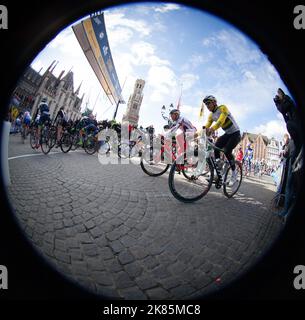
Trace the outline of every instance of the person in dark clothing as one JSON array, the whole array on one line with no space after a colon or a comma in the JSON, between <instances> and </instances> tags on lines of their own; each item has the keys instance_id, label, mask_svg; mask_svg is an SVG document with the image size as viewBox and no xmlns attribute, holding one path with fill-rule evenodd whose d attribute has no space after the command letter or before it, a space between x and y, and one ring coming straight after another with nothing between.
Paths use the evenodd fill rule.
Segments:
<instances>
[{"instance_id":1,"label":"person in dark clothing","mask_svg":"<svg viewBox=\"0 0 305 320\"><path fill-rule=\"evenodd\" d=\"M285 207L278 214L283 220L284 223L295 202L297 193L298 193L300 184L299 180L303 172L303 162L301 161L303 157L302 150L302 141L300 117L299 117L295 103L289 96L285 94L283 90L279 88L276 95L273 100L278 110L283 116L286 123L287 130L291 137L290 141L286 140L284 144L283 157L285 162L280 184L279 194L285 194L284 203L278 202L279 206ZM300 163L300 166L296 170L296 163Z\"/></svg>"},{"instance_id":2,"label":"person in dark clothing","mask_svg":"<svg viewBox=\"0 0 305 320\"><path fill-rule=\"evenodd\" d=\"M300 118L297 113L296 106L293 100L287 95L284 92L281 88L279 88L275 97L274 102L278 110L283 116L286 123L287 130L290 136L294 143L295 149L292 155L292 159L296 158L297 155L300 150L302 145L301 137L301 129Z\"/></svg>"}]
</instances>

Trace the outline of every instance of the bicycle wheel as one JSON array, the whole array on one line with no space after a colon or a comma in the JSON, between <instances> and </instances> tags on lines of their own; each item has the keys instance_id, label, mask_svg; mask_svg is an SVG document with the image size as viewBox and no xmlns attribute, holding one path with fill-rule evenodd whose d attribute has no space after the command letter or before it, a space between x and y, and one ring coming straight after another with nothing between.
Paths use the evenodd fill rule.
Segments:
<instances>
[{"instance_id":1,"label":"bicycle wheel","mask_svg":"<svg viewBox=\"0 0 305 320\"><path fill-rule=\"evenodd\" d=\"M48 129L49 128L44 127L41 131L41 137L40 139L41 149L44 154L48 154L49 153L51 149L50 140L50 133Z\"/></svg>"},{"instance_id":2,"label":"bicycle wheel","mask_svg":"<svg viewBox=\"0 0 305 320\"><path fill-rule=\"evenodd\" d=\"M60 143L60 147L62 151L62 152L66 153L70 151L72 146L72 138L70 134L66 132L64 132L61 138Z\"/></svg>"},{"instance_id":3,"label":"bicycle wheel","mask_svg":"<svg viewBox=\"0 0 305 320\"><path fill-rule=\"evenodd\" d=\"M205 167L202 171L200 175L195 175L195 171L191 178L184 179L180 173L181 171L183 172L183 165L179 165L175 162L172 166L169 175L169 187L171 192L176 199L180 201L185 203L189 203L197 201L206 195L210 189L213 181L214 173L213 167L210 161L207 159ZM178 169L182 168L182 170Z\"/></svg>"},{"instance_id":4,"label":"bicycle wheel","mask_svg":"<svg viewBox=\"0 0 305 320\"><path fill-rule=\"evenodd\" d=\"M181 170L184 177L190 180L193 178L196 169L198 164L198 160L194 159L191 159L186 165L182 166L182 170Z\"/></svg>"},{"instance_id":5,"label":"bicycle wheel","mask_svg":"<svg viewBox=\"0 0 305 320\"><path fill-rule=\"evenodd\" d=\"M84 143L84 148L86 153L90 155L93 155L97 150L97 142L95 137L93 136L88 136Z\"/></svg>"},{"instance_id":6,"label":"bicycle wheel","mask_svg":"<svg viewBox=\"0 0 305 320\"><path fill-rule=\"evenodd\" d=\"M160 160L160 157L153 154L153 150L151 147L150 151L148 151L150 156L149 159L148 159L142 155L140 163L140 165L143 171L148 175L154 177L160 176L162 175L169 169L170 165Z\"/></svg>"},{"instance_id":7,"label":"bicycle wheel","mask_svg":"<svg viewBox=\"0 0 305 320\"><path fill-rule=\"evenodd\" d=\"M108 153L110 150L110 145L108 141L103 140L98 142L99 147L98 148L98 152L100 155L104 155Z\"/></svg>"},{"instance_id":8,"label":"bicycle wheel","mask_svg":"<svg viewBox=\"0 0 305 320\"><path fill-rule=\"evenodd\" d=\"M49 128L49 144L51 149L55 146L57 139L57 128L54 126L53 126Z\"/></svg>"},{"instance_id":9,"label":"bicycle wheel","mask_svg":"<svg viewBox=\"0 0 305 320\"><path fill-rule=\"evenodd\" d=\"M239 161L235 161L236 168L237 172L237 177L236 181L232 184L231 183L232 174L232 170L231 166L229 166L225 173L223 185L223 191L226 197L230 198L234 196L236 194L240 187L242 180L242 166Z\"/></svg>"},{"instance_id":10,"label":"bicycle wheel","mask_svg":"<svg viewBox=\"0 0 305 320\"><path fill-rule=\"evenodd\" d=\"M121 158L125 159L130 158L131 154L131 147L129 143L121 143L118 147L118 156Z\"/></svg>"},{"instance_id":11,"label":"bicycle wheel","mask_svg":"<svg viewBox=\"0 0 305 320\"><path fill-rule=\"evenodd\" d=\"M35 129L32 128L30 134L30 145L32 149L35 149L37 142L36 134L37 134Z\"/></svg>"},{"instance_id":12,"label":"bicycle wheel","mask_svg":"<svg viewBox=\"0 0 305 320\"><path fill-rule=\"evenodd\" d=\"M80 146L78 144L79 138L78 134L74 134L72 137L72 143L71 150L74 151Z\"/></svg>"}]
</instances>

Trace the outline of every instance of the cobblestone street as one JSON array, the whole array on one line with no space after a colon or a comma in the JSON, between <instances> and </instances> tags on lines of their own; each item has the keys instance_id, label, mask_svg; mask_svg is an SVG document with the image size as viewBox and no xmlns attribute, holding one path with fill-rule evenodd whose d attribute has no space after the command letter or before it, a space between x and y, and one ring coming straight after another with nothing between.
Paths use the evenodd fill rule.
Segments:
<instances>
[{"instance_id":1,"label":"cobblestone street","mask_svg":"<svg viewBox=\"0 0 305 320\"><path fill-rule=\"evenodd\" d=\"M208 195L196 203L184 204L176 200L170 192L168 185L168 173L156 178L147 176L137 165L103 165L99 163L97 155L89 156L82 150L65 154L54 148L48 156L31 149L27 140L24 146L19 136L10 136L9 161L11 184L8 189L8 194L21 227L35 247L51 264L65 275L92 290L109 298L120 299L186 299L195 298L224 286L255 263L262 253L280 233L281 225L278 219L267 210L275 191L275 187L270 177L244 179L238 194L231 199L227 199L221 190L216 190L213 185Z\"/></svg>"}]
</instances>

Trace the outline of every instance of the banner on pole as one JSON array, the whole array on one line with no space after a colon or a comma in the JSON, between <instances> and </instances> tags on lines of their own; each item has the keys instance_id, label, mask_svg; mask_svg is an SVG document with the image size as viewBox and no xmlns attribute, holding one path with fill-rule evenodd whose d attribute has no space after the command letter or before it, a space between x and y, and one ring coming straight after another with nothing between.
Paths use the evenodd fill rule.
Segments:
<instances>
[{"instance_id":1,"label":"banner on pole","mask_svg":"<svg viewBox=\"0 0 305 320\"><path fill-rule=\"evenodd\" d=\"M124 103L121 94L122 91L113 61L106 31L104 16L103 12L99 14L96 14L74 26L72 28L77 39L82 49L105 92L112 104Z\"/></svg>"}]
</instances>

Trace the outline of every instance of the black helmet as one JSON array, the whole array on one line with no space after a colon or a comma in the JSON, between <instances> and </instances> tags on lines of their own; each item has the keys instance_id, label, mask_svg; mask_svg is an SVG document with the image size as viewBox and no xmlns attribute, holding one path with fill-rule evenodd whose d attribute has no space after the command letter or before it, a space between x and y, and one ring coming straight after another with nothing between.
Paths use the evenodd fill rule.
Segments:
<instances>
[{"instance_id":1,"label":"black helmet","mask_svg":"<svg viewBox=\"0 0 305 320\"><path fill-rule=\"evenodd\" d=\"M217 102L216 98L212 95L207 95L203 100L204 103L207 103L209 101L214 101L216 104Z\"/></svg>"},{"instance_id":2,"label":"black helmet","mask_svg":"<svg viewBox=\"0 0 305 320\"><path fill-rule=\"evenodd\" d=\"M180 111L177 109L173 109L170 111L170 115L177 113L179 115L180 115Z\"/></svg>"}]
</instances>

